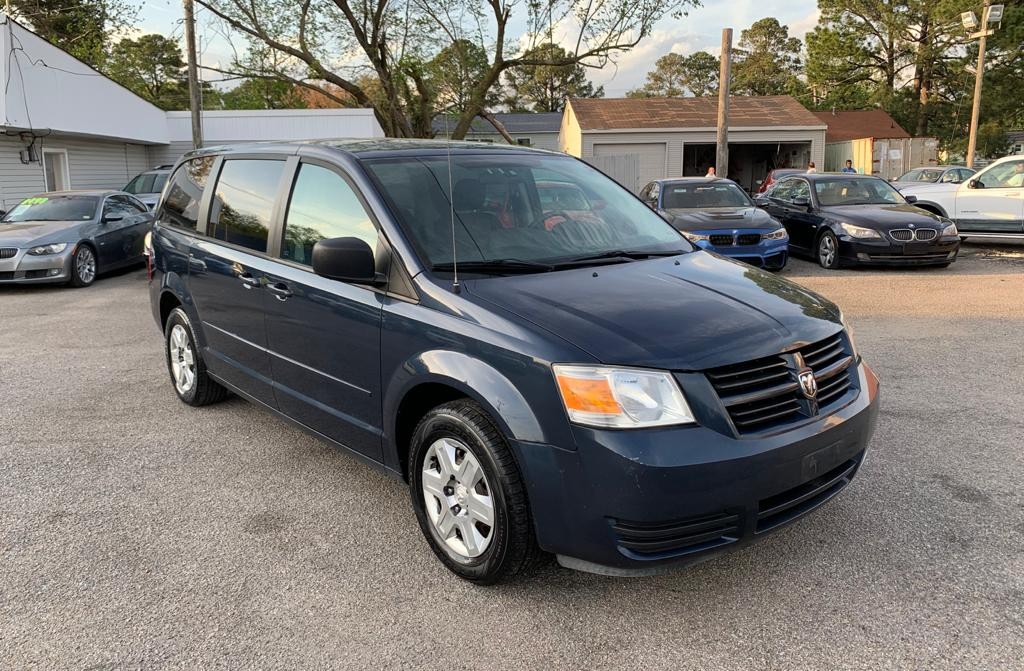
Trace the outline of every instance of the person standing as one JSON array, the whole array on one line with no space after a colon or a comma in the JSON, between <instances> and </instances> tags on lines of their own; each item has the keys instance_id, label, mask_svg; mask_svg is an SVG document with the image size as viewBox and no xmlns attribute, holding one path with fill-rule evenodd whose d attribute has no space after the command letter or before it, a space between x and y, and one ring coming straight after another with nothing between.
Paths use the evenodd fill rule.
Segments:
<instances>
[{"instance_id":1,"label":"person standing","mask_svg":"<svg viewBox=\"0 0 1024 671\"><path fill-rule=\"evenodd\" d=\"M810 163L809 161L808 167L806 171L808 173L815 173L817 172L815 164L812 160Z\"/></svg>"},{"instance_id":2,"label":"person standing","mask_svg":"<svg viewBox=\"0 0 1024 671\"><path fill-rule=\"evenodd\" d=\"M857 174L856 168L855 170L852 165L852 160L847 159L844 167L841 171L843 173Z\"/></svg>"},{"instance_id":3,"label":"person standing","mask_svg":"<svg viewBox=\"0 0 1024 671\"><path fill-rule=\"evenodd\" d=\"M706 173L705 177L716 177L716 170L715 166L709 166Z\"/></svg>"}]
</instances>

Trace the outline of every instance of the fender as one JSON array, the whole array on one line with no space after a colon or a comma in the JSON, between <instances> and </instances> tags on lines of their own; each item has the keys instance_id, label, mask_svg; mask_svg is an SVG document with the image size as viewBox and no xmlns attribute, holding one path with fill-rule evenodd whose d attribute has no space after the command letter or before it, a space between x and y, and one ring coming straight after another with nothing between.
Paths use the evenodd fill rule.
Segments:
<instances>
[{"instance_id":1,"label":"fender","mask_svg":"<svg viewBox=\"0 0 1024 671\"><path fill-rule=\"evenodd\" d=\"M177 299L192 322L199 348L206 348L205 336L200 320L185 284L185 277L174 271L162 272L157 299L153 305L153 313L161 332L163 327L160 323L160 303L164 295L171 294Z\"/></svg>"},{"instance_id":2,"label":"fender","mask_svg":"<svg viewBox=\"0 0 1024 671\"><path fill-rule=\"evenodd\" d=\"M395 367L393 375L383 386L385 393L382 403L387 445L385 462L395 459L398 411L402 401L414 387L429 383L439 383L454 388L480 404L494 418L503 434L510 440L541 443L554 442L555 438L543 429L541 420L516 386L500 371L478 359L461 352L446 350L432 350L419 353ZM535 376L535 371L529 371L531 377Z\"/></svg>"},{"instance_id":3,"label":"fender","mask_svg":"<svg viewBox=\"0 0 1024 671\"><path fill-rule=\"evenodd\" d=\"M929 208L933 208L940 216L948 218L948 214L945 208L933 201L923 200L918 199L913 205L930 212Z\"/></svg>"}]
</instances>

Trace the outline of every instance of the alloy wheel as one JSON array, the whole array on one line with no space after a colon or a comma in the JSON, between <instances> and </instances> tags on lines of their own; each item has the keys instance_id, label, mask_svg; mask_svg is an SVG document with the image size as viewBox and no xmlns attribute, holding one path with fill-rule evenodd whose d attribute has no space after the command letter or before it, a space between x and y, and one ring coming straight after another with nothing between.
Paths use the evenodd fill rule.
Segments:
<instances>
[{"instance_id":1,"label":"alloy wheel","mask_svg":"<svg viewBox=\"0 0 1024 671\"><path fill-rule=\"evenodd\" d=\"M836 255L836 248L834 239L831 235L823 235L819 243L819 255L820 261L823 266L830 267L832 266Z\"/></svg>"},{"instance_id":2,"label":"alloy wheel","mask_svg":"<svg viewBox=\"0 0 1024 671\"><path fill-rule=\"evenodd\" d=\"M187 332L181 324L175 324L171 331L168 344L172 374L178 393L183 395L188 393L195 384L196 376L195 356Z\"/></svg>"},{"instance_id":3,"label":"alloy wheel","mask_svg":"<svg viewBox=\"0 0 1024 671\"><path fill-rule=\"evenodd\" d=\"M88 284L92 282L95 277L96 271L96 261L95 256L90 248L86 246L81 246L76 255L75 266L75 270L82 284Z\"/></svg>"},{"instance_id":4,"label":"alloy wheel","mask_svg":"<svg viewBox=\"0 0 1024 671\"><path fill-rule=\"evenodd\" d=\"M456 439L447 437L436 440L426 451L422 465L422 491L427 515L439 538L448 548L463 558L476 558L487 550L495 534L494 524L495 512L490 486L479 462L467 446Z\"/></svg>"}]
</instances>

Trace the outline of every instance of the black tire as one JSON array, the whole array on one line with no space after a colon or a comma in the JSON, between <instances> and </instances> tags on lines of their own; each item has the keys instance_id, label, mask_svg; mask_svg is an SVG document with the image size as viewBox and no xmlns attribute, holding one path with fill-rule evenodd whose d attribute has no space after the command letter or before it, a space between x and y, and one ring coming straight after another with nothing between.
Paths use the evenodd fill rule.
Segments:
<instances>
[{"instance_id":1,"label":"black tire","mask_svg":"<svg viewBox=\"0 0 1024 671\"><path fill-rule=\"evenodd\" d=\"M165 348L166 362L172 385L180 400L189 405L197 407L211 404L224 400L229 393L226 389L210 377L198 346L193 327L187 315L181 307L173 309L168 317L165 326ZM179 384L172 361L172 336L177 336L176 327L181 327L191 349L193 361L193 379L190 385L184 389ZM185 364L184 360L179 359L179 365Z\"/></svg>"},{"instance_id":2,"label":"black tire","mask_svg":"<svg viewBox=\"0 0 1024 671\"><path fill-rule=\"evenodd\" d=\"M542 555L537 544L524 483L511 451L493 421L479 405L467 398L441 405L428 412L418 424L411 440L409 466L411 499L422 531L436 556L447 568L460 577L478 584L492 584L509 580L532 569ZM427 513L423 487L423 465L430 446L442 438L453 439L470 450L482 469L493 506L495 524L491 527L489 544L480 555L472 558L461 555L446 544Z\"/></svg>"},{"instance_id":3,"label":"black tire","mask_svg":"<svg viewBox=\"0 0 1024 671\"><path fill-rule=\"evenodd\" d=\"M79 244L76 249L71 261L69 272L70 276L68 283L71 287L82 288L92 285L95 280L98 273L98 265L95 251L90 245L84 244ZM85 272L82 267L86 267L91 263L92 272Z\"/></svg>"},{"instance_id":4,"label":"black tire","mask_svg":"<svg viewBox=\"0 0 1024 671\"><path fill-rule=\"evenodd\" d=\"M819 237L815 247L815 257L821 267L829 270L833 270L839 268L839 245L838 240L832 231L826 229ZM823 249L824 246L830 244L833 251L829 259Z\"/></svg>"}]
</instances>

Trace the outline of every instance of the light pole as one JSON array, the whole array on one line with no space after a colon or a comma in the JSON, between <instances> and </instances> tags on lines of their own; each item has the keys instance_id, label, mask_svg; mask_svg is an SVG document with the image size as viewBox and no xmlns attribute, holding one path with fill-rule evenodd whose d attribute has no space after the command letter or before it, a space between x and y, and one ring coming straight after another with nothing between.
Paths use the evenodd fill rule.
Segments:
<instances>
[{"instance_id":1,"label":"light pole","mask_svg":"<svg viewBox=\"0 0 1024 671\"><path fill-rule=\"evenodd\" d=\"M986 44L986 38L996 31L988 25L1000 23L1003 15L1003 5L990 5L990 0L984 0L981 22L973 12L965 12L960 15L964 29L976 31L969 35L969 39L978 39L978 58L976 68L975 84L967 153L965 158L967 167L973 168L977 142L977 135L979 118Z\"/></svg>"}]
</instances>

